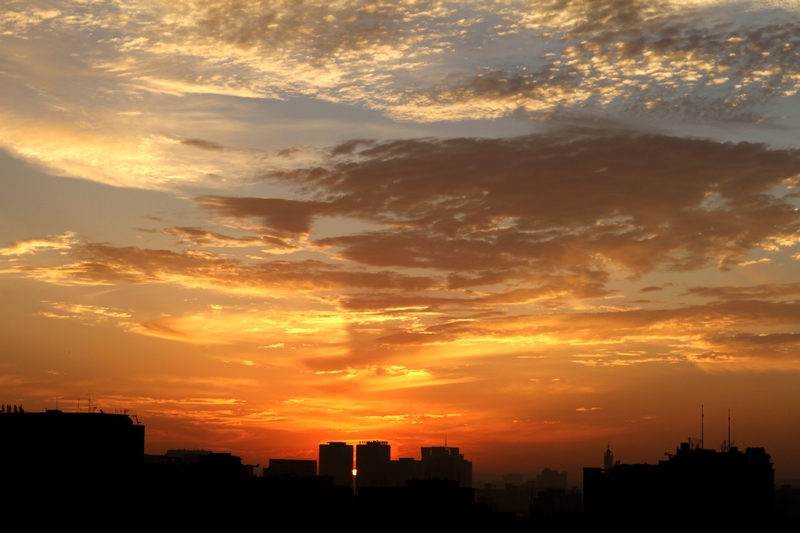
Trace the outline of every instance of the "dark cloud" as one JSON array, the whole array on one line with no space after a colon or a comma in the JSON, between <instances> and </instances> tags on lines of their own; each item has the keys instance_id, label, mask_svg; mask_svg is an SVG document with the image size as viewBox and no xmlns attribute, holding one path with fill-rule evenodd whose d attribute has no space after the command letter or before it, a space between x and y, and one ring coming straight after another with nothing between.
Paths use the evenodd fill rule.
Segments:
<instances>
[{"instance_id":1,"label":"dark cloud","mask_svg":"<svg viewBox=\"0 0 800 533\"><path fill-rule=\"evenodd\" d=\"M464 290L464 286L459 287L460 291L458 295L450 296L433 296L429 294L401 295L394 293L375 293L350 295L338 302L341 308L347 310L378 310L385 312L412 310L441 311L450 308L483 312L496 306L523 304L533 302L547 304L565 296L583 298L600 298L610 294L603 285L604 278L600 280L589 277L562 275L564 276L542 276L535 279L530 275L525 281L527 286L504 291L495 287L488 289L486 293ZM481 285L485 283L474 282L473 285ZM446 289L454 289L450 285Z\"/></svg>"},{"instance_id":2,"label":"dark cloud","mask_svg":"<svg viewBox=\"0 0 800 533\"><path fill-rule=\"evenodd\" d=\"M768 299L796 296L800 295L800 284L794 283L786 284L768 284L745 287L728 286L716 287L692 287L686 290L684 294L706 298L711 298L721 300Z\"/></svg>"},{"instance_id":3,"label":"dark cloud","mask_svg":"<svg viewBox=\"0 0 800 533\"><path fill-rule=\"evenodd\" d=\"M279 150L276 153L277 156L285 158L291 158L295 154L304 150L305 150L305 147L299 146L291 147Z\"/></svg>"},{"instance_id":4,"label":"dark cloud","mask_svg":"<svg viewBox=\"0 0 800 533\"><path fill-rule=\"evenodd\" d=\"M248 198L207 195L196 198L200 206L224 217L249 218L256 218L260 219L265 228L276 232L282 236L295 236L309 233L314 216L332 212L331 206L323 202L303 201L275 198Z\"/></svg>"},{"instance_id":5,"label":"dark cloud","mask_svg":"<svg viewBox=\"0 0 800 533\"><path fill-rule=\"evenodd\" d=\"M642 293L653 292L663 290L663 287L655 286L649 286L641 289L637 292Z\"/></svg>"},{"instance_id":6,"label":"dark cloud","mask_svg":"<svg viewBox=\"0 0 800 533\"><path fill-rule=\"evenodd\" d=\"M214 142L201 139L187 139L180 142L183 144L204 150L215 151L224 151L226 148L222 145Z\"/></svg>"},{"instance_id":7,"label":"dark cloud","mask_svg":"<svg viewBox=\"0 0 800 533\"><path fill-rule=\"evenodd\" d=\"M264 236L233 237L215 232L193 227L173 227L160 230L165 234L175 236L183 243L191 243L197 246L204 247L237 247L266 246L271 248L286 249L298 249L299 247L276 237Z\"/></svg>"},{"instance_id":8,"label":"dark cloud","mask_svg":"<svg viewBox=\"0 0 800 533\"><path fill-rule=\"evenodd\" d=\"M273 175L310 193L308 201L292 200L203 197L201 204L225 216L262 217L267 227L308 231L315 216L336 214L384 224L385 230L320 239L316 244L337 249L345 259L383 267L426 267L450 272L455 287L470 279L488 283L545 274L591 275L602 283L607 261L639 274L657 269L692 270L714 262L725 270L745 260L750 251L776 240L789 239L800 229L800 217L792 204L772 193L777 185L795 182L800 171L800 151L772 150L761 144L727 143L655 135L611 134L551 134L502 139L420 139L376 143L358 152L358 156L334 157L320 166Z\"/></svg>"}]
</instances>

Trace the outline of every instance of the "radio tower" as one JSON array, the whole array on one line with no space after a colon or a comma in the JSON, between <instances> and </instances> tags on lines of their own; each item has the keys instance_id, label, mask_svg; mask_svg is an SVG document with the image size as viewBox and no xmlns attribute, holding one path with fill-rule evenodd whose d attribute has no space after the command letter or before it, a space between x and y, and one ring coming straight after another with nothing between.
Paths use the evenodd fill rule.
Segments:
<instances>
[{"instance_id":1,"label":"radio tower","mask_svg":"<svg viewBox=\"0 0 800 533\"><path fill-rule=\"evenodd\" d=\"M701 432L700 449L704 449L704 407L701 403Z\"/></svg>"}]
</instances>

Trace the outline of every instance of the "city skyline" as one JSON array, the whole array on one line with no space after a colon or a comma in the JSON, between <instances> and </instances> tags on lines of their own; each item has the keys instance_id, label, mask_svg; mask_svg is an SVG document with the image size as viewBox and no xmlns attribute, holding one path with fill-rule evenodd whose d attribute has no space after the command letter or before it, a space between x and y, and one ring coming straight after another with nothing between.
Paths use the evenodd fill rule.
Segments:
<instances>
[{"instance_id":1,"label":"city skyline","mask_svg":"<svg viewBox=\"0 0 800 533\"><path fill-rule=\"evenodd\" d=\"M388 440L394 457L412 457L421 446L451 444L474 462L476 473L533 472L549 467L575 475L586 465L600 466L609 440L615 457L631 464L657 461L679 442L700 438L703 405L705 447L717 449L727 438L728 408L734 445L769 449L778 479L800 479L800 194L800 0L500 0L494 3L442 0L234 0L28 0L7 2L0 11L0 388L5 403L34 411L95 407L110 412L127 409L148 425L147 454L185 448L215 449L263 464L270 457L315 458L320 442Z\"/></svg>"}]
</instances>

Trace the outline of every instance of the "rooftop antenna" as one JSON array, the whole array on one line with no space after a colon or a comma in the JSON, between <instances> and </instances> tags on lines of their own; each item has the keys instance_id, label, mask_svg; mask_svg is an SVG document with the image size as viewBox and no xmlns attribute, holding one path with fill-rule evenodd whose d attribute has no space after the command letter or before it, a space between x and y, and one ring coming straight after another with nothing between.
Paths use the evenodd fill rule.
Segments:
<instances>
[{"instance_id":1,"label":"rooftop antenna","mask_svg":"<svg viewBox=\"0 0 800 533\"><path fill-rule=\"evenodd\" d=\"M447 446L447 435L445 435L445 449Z\"/></svg>"},{"instance_id":2,"label":"rooftop antenna","mask_svg":"<svg viewBox=\"0 0 800 533\"><path fill-rule=\"evenodd\" d=\"M728 434L727 451L730 452L731 448L730 424L731 419L730 416L730 408L728 408Z\"/></svg>"},{"instance_id":3,"label":"rooftop antenna","mask_svg":"<svg viewBox=\"0 0 800 533\"><path fill-rule=\"evenodd\" d=\"M701 403L701 432L700 449L704 449L704 407Z\"/></svg>"}]
</instances>

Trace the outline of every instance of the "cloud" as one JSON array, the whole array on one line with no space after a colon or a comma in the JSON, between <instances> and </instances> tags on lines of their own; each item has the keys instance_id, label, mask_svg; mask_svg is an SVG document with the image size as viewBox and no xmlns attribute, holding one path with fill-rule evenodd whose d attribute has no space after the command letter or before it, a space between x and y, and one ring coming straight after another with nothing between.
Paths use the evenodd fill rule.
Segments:
<instances>
[{"instance_id":1,"label":"cloud","mask_svg":"<svg viewBox=\"0 0 800 533\"><path fill-rule=\"evenodd\" d=\"M789 346L791 358L800 358L800 351L794 349L797 335L791 332L800 326L798 302L786 303L740 300L669 309L649 310L616 310L593 312L564 311L535 314L505 315L478 319L441 321L426 327L396 332L380 338L375 342L397 345L442 344L454 343L463 346L478 342L485 345L510 343L519 350L534 346L551 350L558 346L576 348L618 346L635 343L642 349L618 354L619 348L615 348L613 354L623 356L624 365L638 362L711 360L710 354L724 360L770 359L769 355L760 353L755 345L771 343ZM784 329L784 333L764 337L747 333L752 328ZM578 359L608 364L614 363L605 355L599 358L582 356ZM733 349L733 339L744 339Z\"/></svg>"},{"instance_id":2,"label":"cloud","mask_svg":"<svg viewBox=\"0 0 800 533\"><path fill-rule=\"evenodd\" d=\"M308 291L357 287L381 289L419 290L429 287L434 283L430 278L407 276L386 271L374 272L344 268L314 260L294 261L268 261L248 263L214 254L194 251L178 252L130 247L118 247L101 244L86 243L72 248L69 257L74 261L66 264L43 266L19 265L15 271L31 277L58 284L75 284L98 285L124 283L173 283L188 287L200 287L244 293L260 293L268 291Z\"/></svg>"},{"instance_id":3,"label":"cloud","mask_svg":"<svg viewBox=\"0 0 800 533\"><path fill-rule=\"evenodd\" d=\"M781 12L781 18L750 16L747 24L719 21L720 11L707 11L702 2L647 2L631 0L570 0L566 1L510 3L503 12L505 22L495 27L501 40L517 34L547 39L550 45L544 56L524 58L513 68L486 65L482 72L449 73L436 84L405 92L387 111L390 115L410 120L461 120L525 114L540 118L566 113L600 113L675 117L692 120L763 122L770 119L768 103L796 94L800 73L800 57L794 30L796 13Z\"/></svg>"},{"instance_id":4,"label":"cloud","mask_svg":"<svg viewBox=\"0 0 800 533\"><path fill-rule=\"evenodd\" d=\"M279 238L268 236L233 237L226 235L194 227L170 227L162 230L164 234L171 235L179 238L181 243L190 243L200 247L262 247L266 246L283 250L294 250L299 249L299 246L291 244Z\"/></svg>"},{"instance_id":5,"label":"cloud","mask_svg":"<svg viewBox=\"0 0 800 533\"><path fill-rule=\"evenodd\" d=\"M769 253L796 245L800 219L790 194L800 174L800 153L748 143L728 143L653 135L574 130L504 139L467 138L353 142L331 148L317 164L269 174L269 179L295 189L294 198L252 198L216 195L195 197L196 204L233 228L247 227L249 234L233 236L197 227L170 227L162 231L196 247L292 246L303 254L322 251L333 259L245 260L210 251L152 249L77 241L72 234L16 243L6 250L29 251L9 271L61 285L170 284L237 295L276 295L309 299L338 317L324 317L325 326L272 327L270 337L261 339L260 326L240 317L224 326L225 337L264 346L285 344L285 350L265 350L258 353L290 352L290 335L311 335L314 339L342 331L324 371L374 364L399 351L443 346L504 353L550 346L563 354L577 346L593 347L596 354L578 358L585 364L627 364L662 361L720 362L758 359L756 345L766 340L745 338L761 328L773 337L770 352L786 361L795 358L796 303L780 300L798 292L792 283L746 287L690 287L685 295L717 300L703 305L645 310L589 300L623 296L612 288L620 276L643 276L656 271L691 271L715 265L726 271L748 263L754 251ZM191 342L227 342L207 328L209 317L176 316L141 320L136 332ZM316 238L314 225L321 216L360 221L334 237ZM640 289L648 293L668 285L661 283ZM601 352L610 345L619 345L618 353ZM622 346L631 343L645 346L632 351Z\"/></svg>"},{"instance_id":6,"label":"cloud","mask_svg":"<svg viewBox=\"0 0 800 533\"><path fill-rule=\"evenodd\" d=\"M683 293L685 294L705 298L713 298L721 300L767 299L775 299L800 295L800 284L794 283L787 283L783 284L766 284L751 286L691 287Z\"/></svg>"},{"instance_id":7,"label":"cloud","mask_svg":"<svg viewBox=\"0 0 800 533\"><path fill-rule=\"evenodd\" d=\"M63 319L78 319L83 321L88 324L95 324L104 323L110 320L114 321L119 325L130 325L129 319L133 316L130 313L122 310L113 308L83 304L76 304L64 302L48 302L44 302L53 311L45 311L36 314L50 318Z\"/></svg>"},{"instance_id":8,"label":"cloud","mask_svg":"<svg viewBox=\"0 0 800 533\"><path fill-rule=\"evenodd\" d=\"M222 151L226 149L223 145L214 142L201 139L186 139L182 141L181 140L182 144L198 148L203 150L218 151Z\"/></svg>"},{"instance_id":9,"label":"cloud","mask_svg":"<svg viewBox=\"0 0 800 533\"><path fill-rule=\"evenodd\" d=\"M502 139L425 139L390 141L363 146L359 151L336 151L323 165L272 174L273 179L316 192L307 200L257 199L211 197L199 199L200 205L225 216L262 217L264 228L303 233L311 230L314 217L325 215L347 216L385 225L387 229L313 240L314 244L334 250L344 259L382 267L423 267L452 272L454 286L468 273L492 272L495 281L556 273L601 281L610 263L639 275L656 269L693 270L716 262L723 270L744 263L753 248L776 249L794 244L800 221L796 210L779 189L796 183L800 172L800 153L794 150L773 150L759 144L718 142L664 136L617 133L569 132Z\"/></svg>"},{"instance_id":10,"label":"cloud","mask_svg":"<svg viewBox=\"0 0 800 533\"><path fill-rule=\"evenodd\" d=\"M297 236L310 233L312 222L314 216L333 212L328 204L324 202L309 202L278 198L243 198L209 195L196 198L198 205L223 217L246 218L258 218L264 227L281 235L290 236Z\"/></svg>"},{"instance_id":11,"label":"cloud","mask_svg":"<svg viewBox=\"0 0 800 533\"><path fill-rule=\"evenodd\" d=\"M50 236L46 238L38 238L25 240L11 243L8 247L0 249L0 255L9 256L18 256L30 254L34 254L42 250L69 250L77 241L73 239L75 232L67 232L59 236Z\"/></svg>"},{"instance_id":12,"label":"cloud","mask_svg":"<svg viewBox=\"0 0 800 533\"><path fill-rule=\"evenodd\" d=\"M715 2L571 1L511 1L487 5L437 0L394 3L352 0L334 4L312 1L266 3L255 0L159 2L148 0L128 5L123 18L113 3L61 1L12 5L0 21L4 42L0 64L2 90L12 96L0 104L0 145L18 156L45 166L54 173L132 187L170 189L199 185L212 187L250 180L268 152L271 165L281 168L292 165L292 148L272 147L260 154L208 139L218 131L231 132L241 125L230 125L230 108L208 107L205 95L227 95L243 107L251 98L282 99L305 97L376 110L390 117L419 122L507 117L570 120L588 115L625 120L676 118L683 120L780 122L780 104L795 95L800 81L800 42L794 31L798 21L790 11L749 16L745 22L714 8ZM208 111L179 113L200 106ZM76 88L70 91L55 90L63 85Z\"/></svg>"},{"instance_id":13,"label":"cloud","mask_svg":"<svg viewBox=\"0 0 800 533\"><path fill-rule=\"evenodd\" d=\"M638 291L639 293L643 293L659 291L663 290L663 287L655 286L650 286L642 288Z\"/></svg>"}]
</instances>

